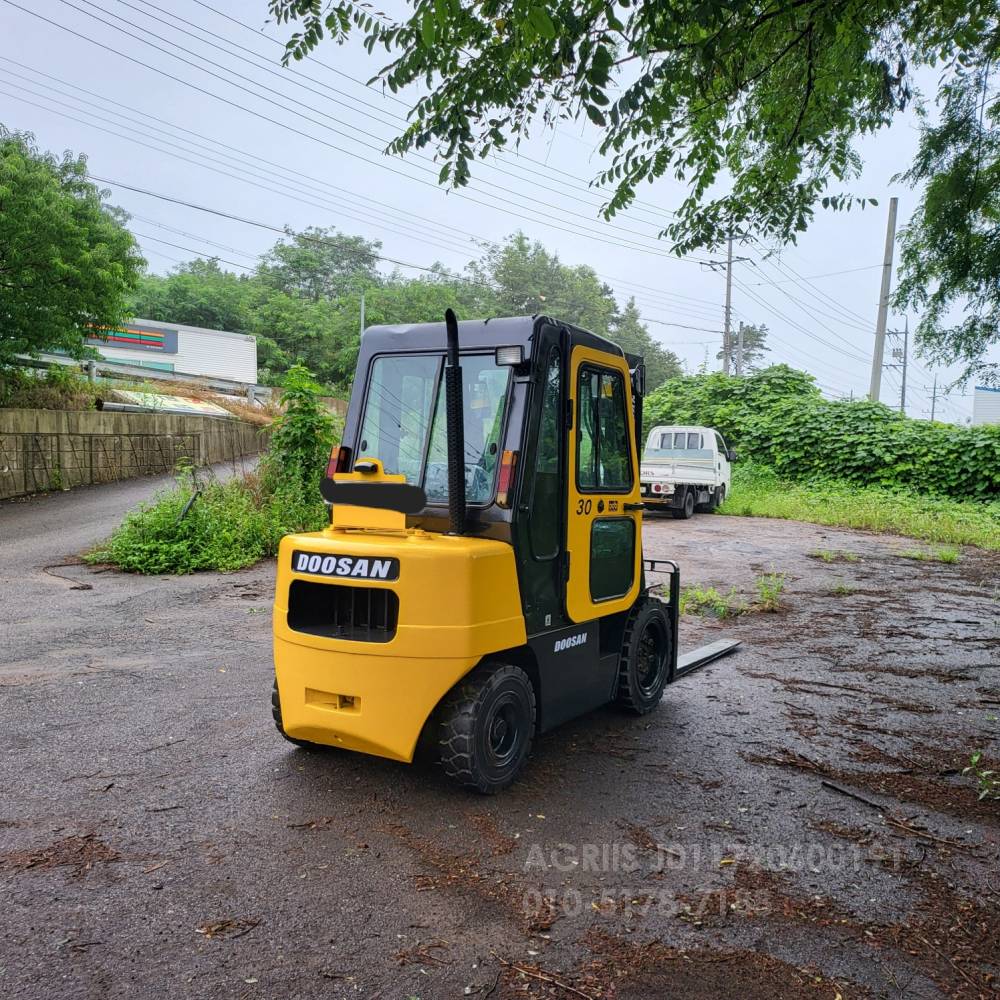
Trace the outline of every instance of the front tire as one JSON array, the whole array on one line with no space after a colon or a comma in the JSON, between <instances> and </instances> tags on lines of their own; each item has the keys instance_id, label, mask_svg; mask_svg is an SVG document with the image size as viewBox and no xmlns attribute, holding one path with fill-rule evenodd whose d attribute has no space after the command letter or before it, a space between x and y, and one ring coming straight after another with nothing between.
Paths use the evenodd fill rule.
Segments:
<instances>
[{"instance_id":1,"label":"front tire","mask_svg":"<svg viewBox=\"0 0 1000 1000\"><path fill-rule=\"evenodd\" d=\"M685 488L684 496L681 508L672 511L672 516L676 519L690 519L693 515L695 511L695 496L693 491L689 488Z\"/></svg>"},{"instance_id":2,"label":"front tire","mask_svg":"<svg viewBox=\"0 0 1000 1000\"><path fill-rule=\"evenodd\" d=\"M671 621L661 600L647 597L636 604L631 613L625 630L620 661L616 704L640 716L652 711L660 702L671 668L674 638L672 634Z\"/></svg>"},{"instance_id":3,"label":"front tire","mask_svg":"<svg viewBox=\"0 0 1000 1000\"><path fill-rule=\"evenodd\" d=\"M441 762L447 775L462 785L483 794L495 794L510 785L516 778L523 766L532 746L536 722L536 699L533 685L525 672L515 665L484 663L475 668L446 698L441 708L438 735Z\"/></svg>"}]
</instances>

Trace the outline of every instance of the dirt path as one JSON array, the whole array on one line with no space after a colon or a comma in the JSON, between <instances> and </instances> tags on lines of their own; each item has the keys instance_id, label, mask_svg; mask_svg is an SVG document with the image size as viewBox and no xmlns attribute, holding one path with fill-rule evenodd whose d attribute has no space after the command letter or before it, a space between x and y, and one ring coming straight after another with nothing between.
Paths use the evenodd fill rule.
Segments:
<instances>
[{"instance_id":1,"label":"dirt path","mask_svg":"<svg viewBox=\"0 0 1000 1000\"><path fill-rule=\"evenodd\" d=\"M987 743L1000 705L995 559L968 549L954 566L902 559L911 542L791 523L715 517L651 523L646 554L679 559L686 580L752 596L755 577L770 570L787 574L782 611L724 621L684 619L684 647L724 634L744 639L744 650L678 683L654 715L638 720L603 710L543 738L521 783L497 799L473 798L447 784L434 767L405 767L357 755L292 751L274 732L269 718L271 565L225 576L151 580L67 565L58 579L41 570L81 545L79 531L32 540L25 535L75 521L69 504L48 518L19 522L16 572L11 572L9 508L2 508L4 629L0 639L0 890L0 989L9 997L523 997L894 997L989 996L1000 980L1000 805L979 803L959 771L970 749ZM817 550L852 553L856 561L810 558Z\"/></svg>"}]
</instances>

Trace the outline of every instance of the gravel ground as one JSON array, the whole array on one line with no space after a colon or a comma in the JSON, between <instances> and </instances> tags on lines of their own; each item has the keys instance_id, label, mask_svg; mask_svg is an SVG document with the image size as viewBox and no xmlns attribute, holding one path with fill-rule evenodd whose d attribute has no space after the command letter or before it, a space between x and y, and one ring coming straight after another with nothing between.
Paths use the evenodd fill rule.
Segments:
<instances>
[{"instance_id":1,"label":"gravel ground","mask_svg":"<svg viewBox=\"0 0 1000 1000\"><path fill-rule=\"evenodd\" d=\"M726 635L744 640L740 652L678 682L653 715L638 720L604 709L542 738L521 782L498 798L480 799L451 786L433 765L405 766L348 753L304 754L280 740L269 719L271 564L228 575L151 579L86 568L72 559L160 484L147 480L0 505L3 631L0 635L0 992L7 997L409 997L784 998L996 996L1000 977L1000 803L979 803L962 769L972 748L991 745L1000 706L997 558L968 548L954 565L903 558L911 542L795 523L710 516L647 523L646 555L679 560L685 581L729 591L749 609L726 620L688 616L682 620L682 649ZM785 573L779 611L754 609L758 576Z\"/></svg>"}]
</instances>

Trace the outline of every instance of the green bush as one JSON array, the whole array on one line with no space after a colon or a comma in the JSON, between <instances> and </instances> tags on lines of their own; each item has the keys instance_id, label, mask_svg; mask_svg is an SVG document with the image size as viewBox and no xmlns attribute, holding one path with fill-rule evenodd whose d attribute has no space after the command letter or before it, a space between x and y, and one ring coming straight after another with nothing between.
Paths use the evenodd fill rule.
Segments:
<instances>
[{"instance_id":1,"label":"green bush","mask_svg":"<svg viewBox=\"0 0 1000 1000\"><path fill-rule=\"evenodd\" d=\"M281 537L291 532L320 530L328 520L318 489L334 439L335 423L318 398L321 391L306 369L297 366L287 373L282 415L275 421L267 453L262 458L260 475L251 475L222 482L214 481L196 491L192 474L183 474L179 488L159 494L152 503L133 511L106 542L84 556L90 563L109 562L125 570L148 574L182 574L205 570L235 571L276 553Z\"/></svg>"},{"instance_id":2,"label":"green bush","mask_svg":"<svg viewBox=\"0 0 1000 1000\"><path fill-rule=\"evenodd\" d=\"M744 433L758 416L786 400L823 400L812 376L783 365L776 365L744 378L738 378L715 372L673 378L647 396L644 402L644 422L646 433L658 424L688 424L710 426L720 431L732 448L745 447Z\"/></svg>"},{"instance_id":3,"label":"green bush","mask_svg":"<svg viewBox=\"0 0 1000 1000\"><path fill-rule=\"evenodd\" d=\"M0 371L0 407L11 408L69 410L94 410L97 388L84 376L72 368L55 365L43 372L27 369L12 368Z\"/></svg>"},{"instance_id":4,"label":"green bush","mask_svg":"<svg viewBox=\"0 0 1000 1000\"><path fill-rule=\"evenodd\" d=\"M773 468L753 463L740 463L734 468L732 486L720 513L733 515L774 517L890 533L948 545L969 544L988 549L1000 549L1000 501L985 502L965 501L927 495L899 488L891 489L880 486L863 487L829 478L817 478L810 481L793 481L778 474Z\"/></svg>"},{"instance_id":5,"label":"green bush","mask_svg":"<svg viewBox=\"0 0 1000 1000\"><path fill-rule=\"evenodd\" d=\"M743 457L773 467L777 474L792 481L824 477L859 486L904 487L912 491L960 498L985 499L1000 497L1000 427L962 427L908 418L884 405L867 401L831 401L823 399L810 376L779 364L744 379L713 373L671 380L648 397L645 409L647 429L657 424L688 423L714 426Z\"/></svg>"},{"instance_id":6,"label":"green bush","mask_svg":"<svg viewBox=\"0 0 1000 1000\"><path fill-rule=\"evenodd\" d=\"M320 399L323 390L305 367L296 364L284 376L281 402L284 412L273 421L269 448L262 460L262 476L266 490L270 493L294 483L304 491L317 490L325 471L335 437L335 421Z\"/></svg>"}]
</instances>

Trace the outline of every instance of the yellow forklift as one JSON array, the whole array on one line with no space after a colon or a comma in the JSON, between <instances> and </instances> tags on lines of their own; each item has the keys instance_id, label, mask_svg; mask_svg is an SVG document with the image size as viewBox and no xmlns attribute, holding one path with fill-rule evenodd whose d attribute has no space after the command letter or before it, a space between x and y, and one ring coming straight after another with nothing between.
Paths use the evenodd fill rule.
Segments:
<instances>
[{"instance_id":1,"label":"yellow forklift","mask_svg":"<svg viewBox=\"0 0 1000 1000\"><path fill-rule=\"evenodd\" d=\"M508 786L522 769L536 735L610 701L641 715L656 707L667 684L738 645L722 641L677 658L679 571L673 562L644 560L637 444L642 429L643 363L609 341L543 315L461 322L449 310L444 323L372 327L364 332L341 445L335 449L321 489L332 516L324 531L286 536L280 546L273 620L275 675L272 706L276 728L290 741L304 747L330 746L411 762L419 744L434 749L448 776L487 795ZM645 572L669 573L668 602L649 592Z\"/></svg>"}]
</instances>

